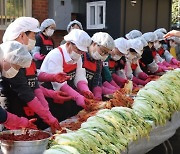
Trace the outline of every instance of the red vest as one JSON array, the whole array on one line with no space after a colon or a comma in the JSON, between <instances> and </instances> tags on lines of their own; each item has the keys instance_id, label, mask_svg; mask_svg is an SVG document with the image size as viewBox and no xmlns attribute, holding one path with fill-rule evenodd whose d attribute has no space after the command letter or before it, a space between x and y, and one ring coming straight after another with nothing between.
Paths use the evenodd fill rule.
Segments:
<instances>
[{"instance_id":1,"label":"red vest","mask_svg":"<svg viewBox=\"0 0 180 154\"><path fill-rule=\"evenodd\" d=\"M58 47L59 50L62 55L63 59L63 72L67 73L68 76L71 76L70 80L72 80L75 76L77 65L78 64L69 64L65 62L64 55L61 47Z\"/></svg>"},{"instance_id":2,"label":"red vest","mask_svg":"<svg viewBox=\"0 0 180 154\"><path fill-rule=\"evenodd\" d=\"M109 62L109 69L114 69L116 64L117 63L113 60L109 60L108 64Z\"/></svg>"},{"instance_id":3,"label":"red vest","mask_svg":"<svg viewBox=\"0 0 180 154\"><path fill-rule=\"evenodd\" d=\"M87 59L87 54L85 53L82 55L84 56L83 63L83 68L87 69L86 70L86 77L88 81L92 80L93 77L95 72L96 72L97 66L96 59L95 61L91 61Z\"/></svg>"},{"instance_id":4,"label":"red vest","mask_svg":"<svg viewBox=\"0 0 180 154\"><path fill-rule=\"evenodd\" d=\"M155 58L156 54L157 54L156 50L153 50L152 53L153 58Z\"/></svg>"},{"instance_id":5,"label":"red vest","mask_svg":"<svg viewBox=\"0 0 180 154\"><path fill-rule=\"evenodd\" d=\"M32 88L36 87L35 86L35 82L37 81L36 70L36 66L34 61L33 60L30 66L31 67L26 68L26 76L28 81L28 85ZM34 116L35 114L33 110L29 107L28 106L24 106L23 108L26 115L29 116Z\"/></svg>"},{"instance_id":6,"label":"red vest","mask_svg":"<svg viewBox=\"0 0 180 154\"><path fill-rule=\"evenodd\" d=\"M26 76L36 75L36 66L34 61L33 60L29 68L26 68Z\"/></svg>"},{"instance_id":7,"label":"red vest","mask_svg":"<svg viewBox=\"0 0 180 154\"><path fill-rule=\"evenodd\" d=\"M53 44L52 39L45 39L43 35L41 34L38 35L41 37L42 41L45 46L53 46Z\"/></svg>"},{"instance_id":8,"label":"red vest","mask_svg":"<svg viewBox=\"0 0 180 154\"><path fill-rule=\"evenodd\" d=\"M138 65L136 64L131 63L131 67L133 71L136 70L136 69Z\"/></svg>"},{"instance_id":9,"label":"red vest","mask_svg":"<svg viewBox=\"0 0 180 154\"><path fill-rule=\"evenodd\" d=\"M161 47L161 48L157 50L159 51L157 51L160 56L162 56L164 54L165 50Z\"/></svg>"}]
</instances>

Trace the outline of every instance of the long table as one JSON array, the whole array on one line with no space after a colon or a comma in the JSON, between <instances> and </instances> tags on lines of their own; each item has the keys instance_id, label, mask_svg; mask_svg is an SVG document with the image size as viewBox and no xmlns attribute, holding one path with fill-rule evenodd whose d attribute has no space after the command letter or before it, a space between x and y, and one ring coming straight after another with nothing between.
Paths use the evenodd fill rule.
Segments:
<instances>
[{"instance_id":1,"label":"long table","mask_svg":"<svg viewBox=\"0 0 180 154\"><path fill-rule=\"evenodd\" d=\"M151 150L155 147L164 142L174 135L176 131L180 126L180 110L179 112L175 112L172 116L170 120L168 120L164 126L154 126L152 130L149 135L149 137L144 137L139 139L139 140L131 142L128 146L126 151L121 153L126 154L144 154Z\"/></svg>"}]
</instances>

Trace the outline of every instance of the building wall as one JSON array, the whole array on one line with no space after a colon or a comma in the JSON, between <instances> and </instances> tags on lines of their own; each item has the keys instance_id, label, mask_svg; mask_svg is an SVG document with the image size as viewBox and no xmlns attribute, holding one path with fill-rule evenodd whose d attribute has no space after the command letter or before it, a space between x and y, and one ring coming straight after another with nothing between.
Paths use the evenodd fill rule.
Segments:
<instances>
[{"instance_id":1,"label":"building wall","mask_svg":"<svg viewBox=\"0 0 180 154\"><path fill-rule=\"evenodd\" d=\"M40 24L44 19L48 18L48 0L32 0L32 17L33 17L39 20ZM63 36L67 34L67 32L66 31L62 31L56 30L53 36L53 37L55 44L56 48L58 46L63 39ZM4 30L0 30L0 43L2 43L2 39L4 32Z\"/></svg>"},{"instance_id":2,"label":"building wall","mask_svg":"<svg viewBox=\"0 0 180 154\"><path fill-rule=\"evenodd\" d=\"M130 0L106 0L106 27L107 28L98 30L99 29L93 30L86 30L86 3L88 2L97 1L99 0L79 0L80 6L81 6L79 14L79 19L82 23L85 28L84 29L91 35L96 32L99 31L103 31L107 32L114 38L125 36L125 34L134 29L136 29L142 31L143 33L149 31L153 31L158 28L163 27L167 29L168 30L170 30L170 26L171 4L171 0L135 0L138 2L133 6L131 5Z\"/></svg>"},{"instance_id":3,"label":"building wall","mask_svg":"<svg viewBox=\"0 0 180 154\"><path fill-rule=\"evenodd\" d=\"M96 0L78 0L78 3L76 5L79 11L77 11L77 9L75 14L73 14L72 19L76 19L80 21L82 23L84 30L88 32L91 37L95 32L102 31L108 32L114 39L118 37L123 36L131 30L133 29L137 29L143 32L152 31L156 29L157 28L163 27L167 29L168 30L170 30L170 24L171 4L171 0L137 0L137 4L135 6L131 6L130 1L131 0L114 0L112 1L106 0L107 7L106 8L107 12L106 13L106 27L105 29L95 30L87 30L86 27L86 3L92 1L98 1ZM51 0L32 0L32 16L36 18L41 22L45 19L48 18L49 2ZM64 30L56 30L53 36L53 38L55 42L55 46L58 46L61 41L62 39L63 41L63 36L67 34L68 33ZM0 42L1 44L3 32L5 31L0 31Z\"/></svg>"},{"instance_id":4,"label":"building wall","mask_svg":"<svg viewBox=\"0 0 180 154\"><path fill-rule=\"evenodd\" d=\"M119 20L120 22L120 11L121 1L119 0L106 0L106 27L103 29L94 29L90 30L86 29L86 4L87 2L98 1L102 1L100 0L79 0L79 7L79 11L78 18L77 18L82 24L85 31L91 36L96 32L102 31L100 32L106 32L110 34L114 39L118 37L120 32L120 25L121 27Z\"/></svg>"},{"instance_id":5,"label":"building wall","mask_svg":"<svg viewBox=\"0 0 180 154\"><path fill-rule=\"evenodd\" d=\"M39 20L40 23L44 20L48 18L49 18L48 9L49 11L49 1L47 0L33 0L32 3L32 17L33 17ZM63 36L66 35L66 31L64 31L56 30L53 36L53 39L55 43L55 47L57 47L63 39Z\"/></svg>"},{"instance_id":6,"label":"building wall","mask_svg":"<svg viewBox=\"0 0 180 154\"><path fill-rule=\"evenodd\" d=\"M135 6L130 5L130 1L122 0L123 1L123 5L120 7L122 8L124 4L124 13L121 14L121 19L124 24L123 29L121 29L121 34L124 35L133 29L137 29L143 32L153 31L158 28L163 27L168 30L170 30L170 26L171 8L171 0L137 0L137 2ZM125 19L124 17L125 15Z\"/></svg>"}]
</instances>

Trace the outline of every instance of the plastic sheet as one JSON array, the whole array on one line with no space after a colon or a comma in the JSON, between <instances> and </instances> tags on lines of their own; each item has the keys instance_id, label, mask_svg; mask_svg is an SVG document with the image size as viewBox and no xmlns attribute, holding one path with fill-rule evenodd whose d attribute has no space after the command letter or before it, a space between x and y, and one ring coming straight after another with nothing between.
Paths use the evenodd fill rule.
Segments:
<instances>
[{"instance_id":1,"label":"plastic sheet","mask_svg":"<svg viewBox=\"0 0 180 154\"><path fill-rule=\"evenodd\" d=\"M146 153L155 147L167 140L175 134L176 130L176 129L180 127L180 120L179 122L180 116L180 112L175 112L172 116L170 120L168 121L167 121L166 125L162 126L158 126L154 127L150 133L149 137L148 138L146 137L140 139L136 141L131 142L128 146L127 151L121 153L126 154L134 154L139 153L137 154L142 154Z\"/></svg>"}]
</instances>

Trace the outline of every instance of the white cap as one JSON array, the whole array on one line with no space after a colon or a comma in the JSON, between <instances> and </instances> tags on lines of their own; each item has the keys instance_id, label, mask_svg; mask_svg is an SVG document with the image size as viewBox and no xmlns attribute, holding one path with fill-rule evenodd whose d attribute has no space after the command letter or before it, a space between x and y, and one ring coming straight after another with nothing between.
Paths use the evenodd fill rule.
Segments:
<instances>
[{"instance_id":1,"label":"white cap","mask_svg":"<svg viewBox=\"0 0 180 154\"><path fill-rule=\"evenodd\" d=\"M52 19L46 19L41 23L40 30L43 31L48 27L54 24L55 25L56 25L55 21Z\"/></svg>"},{"instance_id":2,"label":"white cap","mask_svg":"<svg viewBox=\"0 0 180 154\"><path fill-rule=\"evenodd\" d=\"M167 33L167 30L164 28L159 28L154 31L155 32L161 32L165 34Z\"/></svg>"},{"instance_id":3,"label":"white cap","mask_svg":"<svg viewBox=\"0 0 180 154\"><path fill-rule=\"evenodd\" d=\"M180 38L175 36L173 36L166 39L168 40L172 40L178 44L180 44Z\"/></svg>"},{"instance_id":4,"label":"white cap","mask_svg":"<svg viewBox=\"0 0 180 154\"><path fill-rule=\"evenodd\" d=\"M126 39L122 37L119 38L115 40L114 41L116 49L117 47L119 51L124 54L128 54L128 50L130 47L129 41Z\"/></svg>"},{"instance_id":5,"label":"white cap","mask_svg":"<svg viewBox=\"0 0 180 154\"><path fill-rule=\"evenodd\" d=\"M145 47L149 44L148 43L145 39L145 38L141 36L142 37L135 38L140 40L141 40L141 41L143 45L143 47Z\"/></svg>"},{"instance_id":6,"label":"white cap","mask_svg":"<svg viewBox=\"0 0 180 154\"><path fill-rule=\"evenodd\" d=\"M39 27L39 23L37 19L30 17L20 17L18 18L8 26L4 34L3 38L3 42L15 40L22 32L25 32L30 31L35 32L35 33L40 31L41 30L37 27Z\"/></svg>"},{"instance_id":7,"label":"white cap","mask_svg":"<svg viewBox=\"0 0 180 154\"><path fill-rule=\"evenodd\" d=\"M74 20L70 22L67 27L67 32L69 33L72 25L75 24L76 24L81 28L79 29L83 30L82 24L78 21L76 20Z\"/></svg>"},{"instance_id":8,"label":"white cap","mask_svg":"<svg viewBox=\"0 0 180 154\"><path fill-rule=\"evenodd\" d=\"M160 41L165 40L164 36L165 34L159 31L155 31L157 32L154 32L157 37L157 40Z\"/></svg>"},{"instance_id":9,"label":"white cap","mask_svg":"<svg viewBox=\"0 0 180 154\"><path fill-rule=\"evenodd\" d=\"M141 36L145 38L144 39L148 42L155 42L157 39L157 37L154 32L149 32L145 33Z\"/></svg>"},{"instance_id":10,"label":"white cap","mask_svg":"<svg viewBox=\"0 0 180 154\"><path fill-rule=\"evenodd\" d=\"M138 30L133 30L131 31L124 36L128 39L132 39L142 36L142 33Z\"/></svg>"},{"instance_id":11,"label":"white cap","mask_svg":"<svg viewBox=\"0 0 180 154\"><path fill-rule=\"evenodd\" d=\"M96 32L92 37L93 42L97 43L97 44L105 47L109 49L110 50L112 50L115 46L113 38L107 33L105 32Z\"/></svg>"},{"instance_id":12,"label":"white cap","mask_svg":"<svg viewBox=\"0 0 180 154\"><path fill-rule=\"evenodd\" d=\"M30 66L32 61L32 57L30 53L28 51L26 47L20 43L16 41L8 41L4 43L3 42L0 46L1 51L2 50L4 54L3 59L8 62L12 64L15 64L24 68L28 67Z\"/></svg>"},{"instance_id":13,"label":"white cap","mask_svg":"<svg viewBox=\"0 0 180 154\"><path fill-rule=\"evenodd\" d=\"M78 29L73 29L72 31L65 36L64 37L65 41L69 41L75 44L79 50L86 52L88 52L88 48L90 45L92 41L90 37L85 31Z\"/></svg>"},{"instance_id":14,"label":"white cap","mask_svg":"<svg viewBox=\"0 0 180 154\"><path fill-rule=\"evenodd\" d=\"M129 40L130 46L130 48L134 49L139 55L142 55L143 50L143 46L144 47L142 42L140 41L142 40L135 38L137 39L131 39Z\"/></svg>"}]
</instances>

